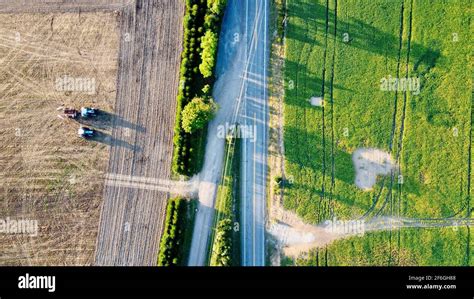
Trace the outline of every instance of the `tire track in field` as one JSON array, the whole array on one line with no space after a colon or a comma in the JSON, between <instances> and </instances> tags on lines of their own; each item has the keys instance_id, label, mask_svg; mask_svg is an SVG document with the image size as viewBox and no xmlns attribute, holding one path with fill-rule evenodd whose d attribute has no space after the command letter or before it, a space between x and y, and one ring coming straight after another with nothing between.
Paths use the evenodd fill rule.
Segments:
<instances>
[{"instance_id":1,"label":"tire track in field","mask_svg":"<svg viewBox=\"0 0 474 299\"><path fill-rule=\"evenodd\" d=\"M467 231L467 243L466 250L465 265L468 266L470 265L470 245L471 239L470 226L468 225L466 225Z\"/></svg>"},{"instance_id":2,"label":"tire track in field","mask_svg":"<svg viewBox=\"0 0 474 299\"><path fill-rule=\"evenodd\" d=\"M464 206L467 207L466 214L466 218L470 218L471 210L470 204L471 194L471 188L472 154L472 130L474 115L474 91L471 96L471 109L470 120L469 143L468 153L467 188L467 198L466 202ZM470 228L471 227L467 226L467 237L465 265L470 266L470 254L471 256L470 248L471 236L470 232ZM464 208L460 211L462 212Z\"/></svg>"},{"instance_id":3,"label":"tire track in field","mask_svg":"<svg viewBox=\"0 0 474 299\"><path fill-rule=\"evenodd\" d=\"M325 128L325 112L324 105L322 105L322 166L322 176L321 193L318 211L320 214L319 220L324 219L326 214L327 204L324 200L325 198L325 187L326 165L326 151ZM325 40L323 58L322 83L322 90L321 95L324 100L325 92L325 77L326 71L327 49L328 42L329 20L329 0L326 0L326 6L325 17L326 15L325 24ZM321 212L321 205L325 206Z\"/></svg>"},{"instance_id":4,"label":"tire track in field","mask_svg":"<svg viewBox=\"0 0 474 299\"><path fill-rule=\"evenodd\" d=\"M404 28L403 24L404 20L404 4L402 1L400 11L400 18L399 41L398 55L397 59L396 78L398 78L400 74L400 68L401 52L403 44L403 32ZM399 91L395 90L394 101L394 108L392 118L392 127L389 145L389 149L392 154L393 152L393 143L395 135L396 127L396 120L398 105L398 92ZM385 186L385 176L382 180L380 190L376 196L370 208L364 213L360 219L364 219L368 217L371 212L375 210L376 206L378 203L383 190ZM377 216L384 208L388 199L388 195L385 199L381 209L377 210L375 216ZM391 181L390 186L392 186L394 178L393 170L391 176Z\"/></svg>"},{"instance_id":5,"label":"tire track in field","mask_svg":"<svg viewBox=\"0 0 474 299\"><path fill-rule=\"evenodd\" d=\"M297 101L301 100L305 100L304 95L307 89L307 82L306 78L308 75L308 68L302 71L300 68L301 65L306 65L313 51L310 43L303 41L303 50L299 51L296 65L295 82L295 97ZM306 156L306 161L311 161L311 154L306 151L300 154L296 157L295 157L299 167L305 165L300 157ZM308 136L309 135L305 134L300 137L298 133L294 137L297 142L295 144L308 144ZM302 111L302 117L301 122L305 128L306 127L307 121L307 114L305 108L296 108ZM306 23L305 30L305 37L309 37L309 25L310 24ZM311 47L310 48L306 57L304 57L305 51L307 46ZM304 75L300 83L300 70ZM299 142L304 139L304 143ZM301 84L301 90L299 89ZM312 180L312 177L309 178Z\"/></svg>"},{"instance_id":6,"label":"tire track in field","mask_svg":"<svg viewBox=\"0 0 474 299\"><path fill-rule=\"evenodd\" d=\"M400 129L399 133L397 146L396 157L395 161L398 166L398 173L400 176L401 168L400 158L403 145L403 140L406 114L407 94L406 89L403 93L403 101L402 114L400 124ZM394 198L393 194L394 174L393 171L391 177L388 199L390 202L390 214L393 218L394 206L394 200L397 205L397 214L400 218L401 207L402 193L403 184L398 184L397 192ZM407 49L405 69L405 78L408 79L409 73L410 53L411 47L412 25L413 1L410 1L410 8L408 20L409 20L407 38ZM400 251L400 247L401 239L400 231L398 229L397 234L397 242L398 252ZM391 256L392 240L392 230L389 231L390 241L390 254ZM387 203L387 200L379 211L376 216L379 216L383 211Z\"/></svg>"},{"instance_id":7,"label":"tire track in field","mask_svg":"<svg viewBox=\"0 0 474 299\"><path fill-rule=\"evenodd\" d=\"M305 100L304 96L307 90L308 66L307 62L308 62L311 55L312 50L311 49L312 47L310 43L304 42L303 48L301 50L298 61L300 61L297 68L299 76L300 72L301 71L302 75L301 84L300 82L301 87L300 91L298 95L302 95L300 100L304 101ZM306 161L311 161L311 154L306 150L302 156L304 156L305 161L300 160L298 161L300 166L304 166ZM302 127L306 128L307 120L307 110L303 107L301 109L302 113L302 117L301 124L302 122ZM309 24L306 24L305 28L305 37L308 37L310 35L309 32L310 31ZM304 144L308 144L308 134L302 134L304 140ZM304 65L306 66L302 71L300 69L300 65ZM310 48L307 52L306 49L308 47Z\"/></svg>"},{"instance_id":8,"label":"tire track in field","mask_svg":"<svg viewBox=\"0 0 474 299\"><path fill-rule=\"evenodd\" d=\"M10 64L14 61L14 58L20 56L20 52L26 48L27 44L21 43L17 52L14 48L10 47L6 55L4 56L0 65L0 72L7 68L10 68ZM13 88L11 85L15 84L14 87L22 84L19 82L9 84L5 84L5 86L0 92L3 98L7 97L13 92ZM28 67L29 63L33 61L35 57L31 54L24 62L20 71L24 72L26 67ZM37 30L39 35L43 24L39 23L34 26L30 30L33 35ZM3 42L2 44L0 40L0 48L4 47L3 46ZM6 89L8 91L5 93Z\"/></svg>"},{"instance_id":9,"label":"tire track in field","mask_svg":"<svg viewBox=\"0 0 474 299\"><path fill-rule=\"evenodd\" d=\"M23 43L20 43L20 47L19 51L15 51L15 48L9 47L8 53L4 56L2 58L0 67L0 71L7 67L8 66L13 62L14 62L16 57L20 56L20 52L22 52L22 50L26 49L27 44ZM37 30L39 35L44 22L46 21L41 21L41 23L37 24L32 28L30 28L31 35L33 35L34 37L34 35ZM0 40L0 48L4 47L4 42L3 44ZM31 55L29 59L25 62L29 62L31 58Z\"/></svg>"},{"instance_id":10,"label":"tire track in field","mask_svg":"<svg viewBox=\"0 0 474 299\"><path fill-rule=\"evenodd\" d=\"M403 148L403 142L405 123L406 114L407 94L408 90L405 90L403 94L403 104L401 124L398 143L398 147L396 159L396 163L398 164L398 172L400 176L401 170L400 156ZM407 51L406 59L405 74L405 78L408 79L409 75L409 69L411 46L412 31L413 13L413 0L410 0L409 24L408 25ZM398 202L397 211L398 217L400 217L402 196L403 190L403 184L398 184L398 189L396 202ZM399 229L397 232L397 240L398 252L400 252L401 238L401 233ZM391 215L393 218L393 202L394 200L391 195ZM393 178L391 182L390 194L392 194ZM392 230L390 230L390 241L392 237Z\"/></svg>"},{"instance_id":11,"label":"tire track in field","mask_svg":"<svg viewBox=\"0 0 474 299\"><path fill-rule=\"evenodd\" d=\"M302 64L302 55L303 51L299 51L297 57L295 65L296 65L295 70L296 68L294 75L294 97L298 103L299 100L299 96L302 92L299 92L299 84L300 67ZM297 163L300 168L303 164L300 155L296 155L295 159ZM297 141L296 144L300 144L300 138L299 134L295 134L294 138ZM289 26L287 30L288 30L292 29ZM298 110L300 108L294 108ZM305 43L304 40L303 43Z\"/></svg>"},{"instance_id":12,"label":"tire track in field","mask_svg":"<svg viewBox=\"0 0 474 299\"><path fill-rule=\"evenodd\" d=\"M307 86L308 76L311 76L310 72L308 71L308 67L305 68L304 81L304 86L302 94L305 95L307 90L308 90ZM303 114L302 123L305 125L302 127L306 128L308 123L308 109L304 108L303 109ZM313 51L313 47L310 43L306 44L309 45L309 49L306 58L301 61L310 61L311 54ZM313 159L310 151L305 151L306 157L305 156L306 162L306 163L309 161L313 161ZM314 176L308 176L309 180L308 185L312 187L313 183ZM311 138L309 138L308 134L304 134L305 143L303 144L312 144L307 140ZM307 30L306 34L309 35L310 29L307 24ZM311 191L310 196L310 200L312 200L313 196L313 191ZM304 48L302 52L303 54L304 52ZM302 99L305 100L307 99Z\"/></svg>"},{"instance_id":13,"label":"tire track in field","mask_svg":"<svg viewBox=\"0 0 474 299\"><path fill-rule=\"evenodd\" d=\"M400 157L402 149L403 143L404 128L406 113L407 93L406 89L403 93L403 99L402 114L400 122L400 129L398 139L396 155L395 162L398 166L398 173L400 174L401 165L400 164ZM410 52L411 46L412 24L412 10L413 4L410 0L410 8L408 20L407 37L407 50L405 66L405 78L408 79L409 73ZM389 201L390 203L390 216L393 217L393 211L394 197L392 191L393 191L394 177L394 171L392 171L390 183L389 192L385 201L381 209L377 212L376 216L379 216L384 210ZM400 203L402 196L402 184L398 184L398 191L396 195L398 198L398 216L400 216ZM390 253L389 265L391 265L392 257L392 231L390 228L389 233L389 255ZM400 250L400 229L397 232L397 240L398 250ZM402 43L402 39L399 41ZM399 77L397 74L397 78Z\"/></svg>"},{"instance_id":14,"label":"tire track in field","mask_svg":"<svg viewBox=\"0 0 474 299\"><path fill-rule=\"evenodd\" d=\"M303 62L297 64L296 83L296 87L301 85L301 89L296 88L296 99L299 100L305 100L304 95L306 94L307 88L308 66L304 70L300 70L300 65L308 65L304 63L310 60L311 54L313 51L313 46L309 43L305 43L303 48L298 57L298 61ZM311 153L307 151L304 151L304 154L298 155L298 164L300 167L306 164L299 158L305 154L306 161L312 161ZM301 107L302 113L302 121L303 127L307 127L307 109ZM309 139L307 134L301 136L301 138L305 140L303 144L310 144L308 140ZM310 35L309 31L310 31L308 23L306 25L306 38ZM302 76L301 83L299 79L300 71L305 74ZM305 58L305 50L308 45L310 47ZM309 177L310 180L309 185L313 185L312 184L313 177ZM302 144L299 142L300 138L297 135L298 143L296 144ZM301 99L298 96L302 95Z\"/></svg>"},{"instance_id":15,"label":"tire track in field","mask_svg":"<svg viewBox=\"0 0 474 299\"><path fill-rule=\"evenodd\" d=\"M335 168L334 145L334 102L333 93L334 71L334 67L336 51L337 37L337 0L335 0L334 17L334 43L333 48L331 69L330 88L330 97L331 119L331 180L329 201L330 209L330 218L332 219L334 215L334 203L333 196L335 185Z\"/></svg>"},{"instance_id":16,"label":"tire track in field","mask_svg":"<svg viewBox=\"0 0 474 299\"><path fill-rule=\"evenodd\" d=\"M400 78L400 70L401 64L403 43L404 21L405 6L402 0L400 11L399 47L398 49L397 66L397 71L396 78ZM389 185L388 192L382 205L375 213L374 217L378 217L385 209L388 203L390 203L390 215L393 216L393 198L392 194L395 172L392 170ZM396 116L397 118L398 100L398 91L395 89L394 102L394 109L392 117L392 129L390 138L389 149L392 154L394 150L393 145L394 142L397 123ZM402 117L400 129L400 134L397 146L397 152L396 163L398 164L404 125L406 102L406 92L405 90L403 100ZM385 186L385 179L383 179L381 188L372 206L363 216L367 217L369 213L375 209ZM389 252L388 265L392 265L392 231L390 228L389 233ZM408 67L410 42L408 41L407 47L406 66L405 70L406 72L405 76L408 77ZM409 41L411 37L411 10L410 13L409 37ZM400 237L400 231L398 231L398 240Z\"/></svg>"},{"instance_id":17,"label":"tire track in field","mask_svg":"<svg viewBox=\"0 0 474 299\"><path fill-rule=\"evenodd\" d=\"M471 96L471 107L470 124L469 139L468 156L468 160L467 181L467 198L465 206L466 204L467 206L466 217L470 217L471 211L470 203L471 195L471 176L472 168L471 170L472 164L472 131L474 115L474 90Z\"/></svg>"},{"instance_id":18,"label":"tire track in field","mask_svg":"<svg viewBox=\"0 0 474 299\"><path fill-rule=\"evenodd\" d=\"M46 94L47 82L57 73L68 67L60 65L48 58L55 55L66 56L64 52L48 51L47 43L51 38L51 33L47 30L49 18L45 15L35 15L28 19L28 24L18 23L15 31L10 30L12 24L17 24L18 16L6 16L1 25L0 49L3 54L1 59L0 68L3 72L2 97L4 101L0 108L0 118L4 118L0 125L5 136L10 142L3 143L3 153L0 157L0 181L6 181L1 191L5 190L5 204L9 206L4 212L13 213L38 219L42 233L35 239L12 237L7 243L12 244L4 252L1 263L26 265L39 264L41 257L49 264L71 264L75 265L88 263L88 253L93 251L94 229L93 221L85 222L86 217L94 219L97 204L94 194L102 188L100 181L101 173L97 174L95 168L104 161L102 153L98 155L97 149L88 148L79 143L74 142L74 151L69 154L63 153L64 146L51 146L41 132L53 130L63 126L54 116L58 94L52 89ZM78 179L76 183L90 182L89 187L92 192L85 193L73 187L74 183L68 182L69 171L61 171L65 160L74 169L70 172L82 171L82 166L89 167L93 161L95 169L89 169L85 176ZM52 116L36 125L24 121L31 115L27 113L32 100L37 101L36 114L46 115L53 110ZM77 160L79 153L86 149L94 152L90 160ZM61 37L61 43L68 45L83 38L82 34L73 39ZM60 26L53 31L60 37L68 30L68 26ZM10 130L16 127L21 128L21 136L12 137ZM21 34L17 42L10 33L17 31ZM35 51L24 51L34 46ZM70 24L69 17L66 17L66 24ZM77 49L70 46L71 53ZM39 76L44 80L33 80ZM30 140L36 136L35 142ZM79 202L75 198L83 198ZM43 154L37 153L38 148Z\"/></svg>"},{"instance_id":19,"label":"tire track in field","mask_svg":"<svg viewBox=\"0 0 474 299\"><path fill-rule=\"evenodd\" d=\"M296 101L299 101L299 94L300 96L299 87L299 79L300 67L301 63L298 62L302 61L301 58L302 52L299 52L298 55L296 66L296 70L294 80L294 87L295 97ZM301 160L299 153L295 158L297 162L300 168L303 164ZM294 138L297 141L296 144L300 144L300 138L299 134L295 134Z\"/></svg>"}]
</instances>

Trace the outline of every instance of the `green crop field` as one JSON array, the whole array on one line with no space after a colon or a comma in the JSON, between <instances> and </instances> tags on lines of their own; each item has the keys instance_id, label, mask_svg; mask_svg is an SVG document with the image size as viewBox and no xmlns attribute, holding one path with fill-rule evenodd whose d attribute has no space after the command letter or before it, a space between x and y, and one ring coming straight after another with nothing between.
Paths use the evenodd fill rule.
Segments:
<instances>
[{"instance_id":1,"label":"green crop field","mask_svg":"<svg viewBox=\"0 0 474 299\"><path fill-rule=\"evenodd\" d=\"M472 47L471 1L385 0L368 1L332 0L287 0L287 12L285 78L284 137L286 178L292 183L285 189L284 206L295 211L308 222L317 223L333 217L344 219L364 218L369 219L379 216L446 219L470 218L473 187L471 176L472 162L472 76L473 72ZM471 233L468 227L453 235L447 229L405 229L392 233L372 233L355 240L343 240L330 246L328 250L333 252L331 264L344 264L348 258L338 260L337 252L350 252L350 246L357 246L364 253L367 246L376 244L401 251L410 249L419 253L436 245L438 241L459 244L458 251L449 259L436 258L436 252L422 259L414 254L405 260L410 264L465 264L471 254L465 250ZM355 184L355 169L351 154L358 148L376 148L389 153L395 165L388 175L378 177L372 190L361 190ZM384 78L401 78L418 81L420 89L404 90L384 90L380 85ZM390 254L391 260L359 260L360 264L403 264L397 254ZM311 106L310 97L324 97L323 107ZM407 243L410 238L421 238L423 242Z\"/></svg>"},{"instance_id":2,"label":"green crop field","mask_svg":"<svg viewBox=\"0 0 474 299\"><path fill-rule=\"evenodd\" d=\"M430 228L422 230L414 229L405 229L401 231L399 243L391 243L391 236L389 232L370 233L363 238L355 237L351 239L338 241L323 249L311 251L308 256L294 260L290 259L285 259L285 265L291 265L346 266L358 265L371 266L386 265L409 266L417 265L424 266L438 265L442 266L461 265L471 265L474 255L472 251L474 232L464 227L459 229L447 228Z\"/></svg>"}]
</instances>

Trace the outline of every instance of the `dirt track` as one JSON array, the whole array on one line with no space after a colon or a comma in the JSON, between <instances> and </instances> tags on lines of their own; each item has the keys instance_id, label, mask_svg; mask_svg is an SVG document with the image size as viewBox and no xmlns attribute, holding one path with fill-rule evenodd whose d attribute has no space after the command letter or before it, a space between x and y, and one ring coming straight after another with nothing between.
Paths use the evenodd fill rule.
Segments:
<instances>
[{"instance_id":1,"label":"dirt track","mask_svg":"<svg viewBox=\"0 0 474 299\"><path fill-rule=\"evenodd\" d=\"M108 173L136 177L143 177L163 179L169 179L172 153L173 128L178 84L178 73L182 43L182 20L184 13L184 2L172 0L154 0L152 1L141 1L135 6L127 6L121 13L121 27L122 37L120 42L119 67L116 112L120 117L119 124L114 125L113 140ZM168 194L155 190L125 187L110 182L105 188L96 252L96 265L155 265L162 228Z\"/></svg>"}]
</instances>

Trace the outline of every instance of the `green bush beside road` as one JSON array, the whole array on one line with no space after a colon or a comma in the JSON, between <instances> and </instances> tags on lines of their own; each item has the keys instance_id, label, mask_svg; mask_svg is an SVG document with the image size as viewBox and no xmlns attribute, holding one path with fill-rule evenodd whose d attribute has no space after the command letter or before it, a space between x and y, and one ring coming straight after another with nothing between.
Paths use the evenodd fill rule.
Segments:
<instances>
[{"instance_id":1,"label":"green bush beside road","mask_svg":"<svg viewBox=\"0 0 474 299\"><path fill-rule=\"evenodd\" d=\"M212 99L194 98L191 102L186 105L182 113L182 126L183 130L187 133L192 133L198 130L203 129L210 119L212 119L217 108L215 104Z\"/></svg>"},{"instance_id":2,"label":"green bush beside road","mask_svg":"<svg viewBox=\"0 0 474 299\"><path fill-rule=\"evenodd\" d=\"M161 240L158 258L158 266L186 266L188 255L188 249L190 246L191 237L189 231L192 232L194 219L194 213L195 205L194 201L190 201L180 198L175 198L168 201L164 230Z\"/></svg>"}]
</instances>

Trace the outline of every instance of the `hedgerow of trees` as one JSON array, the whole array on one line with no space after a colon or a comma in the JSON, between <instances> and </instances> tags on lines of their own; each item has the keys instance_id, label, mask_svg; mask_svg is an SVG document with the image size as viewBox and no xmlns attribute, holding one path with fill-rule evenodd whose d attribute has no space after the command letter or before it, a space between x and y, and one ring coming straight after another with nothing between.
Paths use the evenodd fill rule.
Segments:
<instances>
[{"instance_id":1,"label":"hedgerow of trees","mask_svg":"<svg viewBox=\"0 0 474 299\"><path fill-rule=\"evenodd\" d=\"M177 98L177 104L176 119L174 131L174 150L172 167L174 174L191 175L199 171L202 165L204 140L206 133L207 124L198 129L186 131L183 126L183 110L195 97L206 97L211 93L214 80L213 72L215 67L219 32L222 15L226 5L226 0L186 0L186 11L184 19L184 36L182 58L180 72L180 86Z\"/></svg>"},{"instance_id":2,"label":"hedgerow of trees","mask_svg":"<svg viewBox=\"0 0 474 299\"><path fill-rule=\"evenodd\" d=\"M181 247L184 242L184 233L183 229L185 226L186 218L186 204L184 199L176 198L177 199L172 199L168 202L166 215L164 232L161 240L158 261L158 266L175 266L180 264L183 258L181 253L182 249Z\"/></svg>"}]
</instances>

